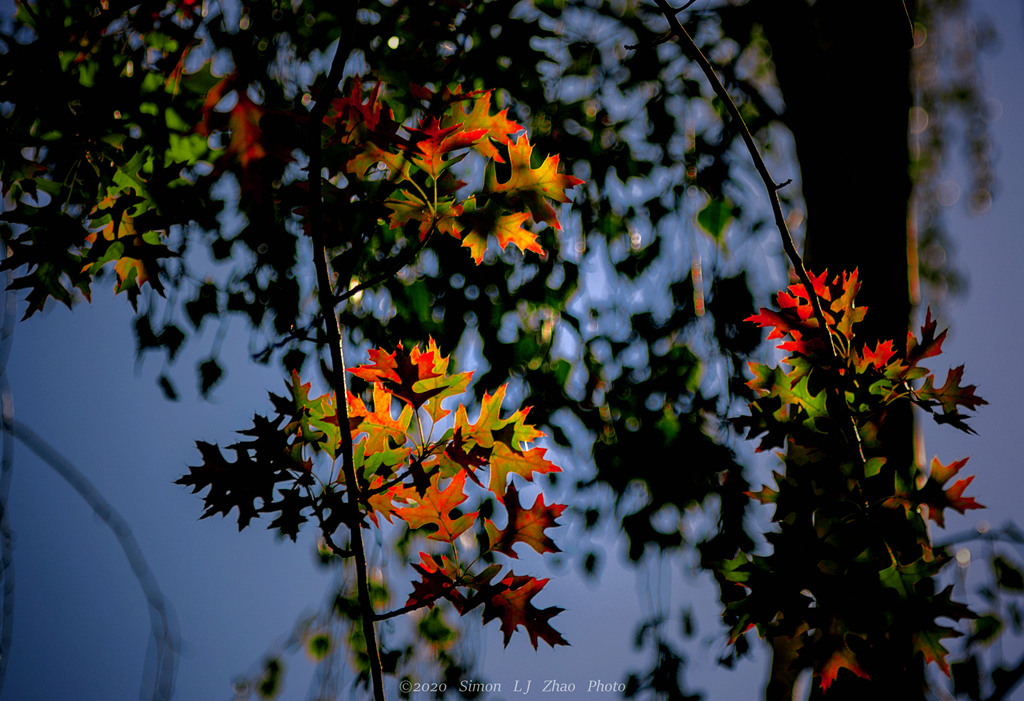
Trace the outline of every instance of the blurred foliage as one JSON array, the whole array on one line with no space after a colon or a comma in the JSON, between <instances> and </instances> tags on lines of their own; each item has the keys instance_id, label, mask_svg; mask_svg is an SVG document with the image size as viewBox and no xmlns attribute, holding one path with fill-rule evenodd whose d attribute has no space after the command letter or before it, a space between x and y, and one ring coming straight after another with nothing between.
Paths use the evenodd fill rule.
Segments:
<instances>
[{"instance_id":1,"label":"blurred foliage","mask_svg":"<svg viewBox=\"0 0 1024 701\"><path fill-rule=\"evenodd\" d=\"M632 0L375 2L352 10L319 0L123 2L62 0L48 3L22 2L0 40L0 177L4 199L0 236L11 252L2 267L15 271L32 315L53 299L67 305L92 295L94 280L104 277L137 308L138 353L160 352L166 360L158 382L171 399L179 394L170 365L188 344L201 346L196 381L202 394L214 392L233 361L219 351L232 318L249 327L252 357L293 371L322 360L324 336L308 269L312 247L302 233L309 173L305 118L338 46L348 54L345 87L370 73L387 86L385 98L398 122L432 108L412 95L419 85L437 94L446 86L492 90L494 103L526 128L539 156L555 153L582 180L562 227L537 230L544 257L490 247L477 267L453 237L441 237L382 284L349 297L339 311L352 354L434 338L440 348L479 359L477 397L504 383L570 459L566 471L581 524L595 539L606 522L620 524L632 560L696 552L706 565L755 547L748 527L748 477L731 446L735 432L726 419L753 396L744 374L746 359L760 346L759 332L743 322L785 277L767 206L751 193L752 171L709 88L674 43L661 41L668 25L652 6ZM983 104L971 63L980 40L970 36L957 46L955 80L948 82L944 33L962 25L963 2L918 2L916 78L927 127L915 130L922 271L929 280L945 275L938 212L943 200L936 153L948 151L950 106ZM716 7L694 6L682 17L738 102L747 124L774 163L792 156L770 46L755 22L726 34ZM351 289L390 271L416 243L415 231L385 226L384 194L344 175L342 162L326 161L324 197L337 290ZM675 694L683 671L670 636L653 636L658 661L631 689ZM967 109L974 167L970 200L981 204L992 185L982 111ZM574 556L585 572L600 572L600 557L584 536ZM786 205L800 210L799 194L782 190ZM429 624L420 634L445 637Z\"/></svg>"}]
</instances>

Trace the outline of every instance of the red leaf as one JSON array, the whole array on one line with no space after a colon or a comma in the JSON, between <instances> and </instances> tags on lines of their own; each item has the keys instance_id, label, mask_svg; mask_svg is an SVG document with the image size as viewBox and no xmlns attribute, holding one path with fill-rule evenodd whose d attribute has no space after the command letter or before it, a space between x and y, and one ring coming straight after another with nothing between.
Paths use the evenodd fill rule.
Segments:
<instances>
[{"instance_id":1,"label":"red leaf","mask_svg":"<svg viewBox=\"0 0 1024 701\"><path fill-rule=\"evenodd\" d=\"M428 388L414 389L417 384L423 381L441 377L442 373L436 372L434 368L434 350L422 354L416 346L411 353L404 353L400 343L397 350L390 354L380 349L370 349L369 354L373 365L363 365L349 370L354 375L369 382L384 383L395 396L401 398L417 410L429 399L442 392L445 388L436 386Z\"/></svg>"},{"instance_id":2,"label":"red leaf","mask_svg":"<svg viewBox=\"0 0 1024 701\"><path fill-rule=\"evenodd\" d=\"M542 610L535 607L530 603L532 599L547 583L548 579L539 580L528 576L518 576L511 574L500 581L501 590L492 596L485 604L483 619L485 623L499 617L506 647L514 631L521 625L525 628L535 649L538 645L538 638L545 641L551 646L568 644L564 639L547 621L565 609L550 607Z\"/></svg>"},{"instance_id":3,"label":"red leaf","mask_svg":"<svg viewBox=\"0 0 1024 701\"><path fill-rule=\"evenodd\" d=\"M548 528L558 527L555 521L562 513L566 507L562 505L544 505L543 495L539 495L530 510L524 509L520 503L518 493L514 485L509 485L503 500L508 516L508 526L500 532L490 519L485 525L490 541L491 549L517 559L518 558L511 546L518 542L525 543L541 554L561 551L543 531Z\"/></svg>"},{"instance_id":4,"label":"red leaf","mask_svg":"<svg viewBox=\"0 0 1024 701\"><path fill-rule=\"evenodd\" d=\"M446 558L442 556L442 566L438 566L431 556L426 553L420 552L421 563L412 565L422 576L421 580L413 583L413 590L405 605L409 606L426 603L430 608L438 598L445 598L460 606L464 603L465 599L457 590L460 578L457 570Z\"/></svg>"},{"instance_id":5,"label":"red leaf","mask_svg":"<svg viewBox=\"0 0 1024 701\"><path fill-rule=\"evenodd\" d=\"M821 687L823 691L827 691L836 678L839 670L845 668L862 678L866 679L870 679L868 673L859 665L853 652L847 647L843 647L833 653L831 657L827 660L820 670L821 680Z\"/></svg>"},{"instance_id":6,"label":"red leaf","mask_svg":"<svg viewBox=\"0 0 1024 701\"><path fill-rule=\"evenodd\" d=\"M943 466L937 457L932 460L929 481L917 492L920 503L927 505L928 509L927 517L936 522L939 527L944 527L944 520L943 509L952 508L962 514L968 510L986 508L976 502L974 498L961 496L973 479L973 476L958 480L946 490L941 489L968 462L967 458Z\"/></svg>"},{"instance_id":7,"label":"red leaf","mask_svg":"<svg viewBox=\"0 0 1024 701\"><path fill-rule=\"evenodd\" d=\"M935 332L937 324L931 317L930 306L926 312L926 320L921 329L921 340L917 339L912 332L908 332L906 357L908 369L915 368L918 362L926 358L938 355L942 352L942 345L947 334L945 330L936 337Z\"/></svg>"},{"instance_id":8,"label":"red leaf","mask_svg":"<svg viewBox=\"0 0 1024 701\"><path fill-rule=\"evenodd\" d=\"M413 163L427 172L435 180L454 160L450 159L446 161L442 157L447 153L474 145L487 134L487 129L483 128L468 130L460 123L442 128L436 117L427 117L421 124L421 129L410 128L409 131L413 133L416 147L420 155L412 156Z\"/></svg>"},{"instance_id":9,"label":"red leaf","mask_svg":"<svg viewBox=\"0 0 1024 701\"><path fill-rule=\"evenodd\" d=\"M530 218L529 213L496 214L486 209L481 209L461 216L458 223L464 227L461 233L463 247L469 248L473 259L478 265L482 262L487 246L488 235L494 234L497 238L500 247L503 251L511 242L524 252L531 251L543 256L545 252L537 241L537 235L523 226Z\"/></svg>"}]
</instances>

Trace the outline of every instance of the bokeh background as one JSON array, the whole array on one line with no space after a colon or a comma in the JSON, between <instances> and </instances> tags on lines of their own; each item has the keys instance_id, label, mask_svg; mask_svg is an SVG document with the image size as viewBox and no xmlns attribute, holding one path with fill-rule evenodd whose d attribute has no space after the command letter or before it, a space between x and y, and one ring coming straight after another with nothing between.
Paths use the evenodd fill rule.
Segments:
<instances>
[{"instance_id":1,"label":"bokeh background","mask_svg":"<svg viewBox=\"0 0 1024 701\"><path fill-rule=\"evenodd\" d=\"M6 367L16 417L81 471L130 527L164 596L171 603L181 644L175 699L234 699L236 679L254 674L267 654L283 647L297 622L324 607L335 586L333 574L318 566L312 534L282 543L257 526L238 534L233 520L197 521L201 500L173 483L197 457L195 440L230 443L233 432L266 406L266 392L283 390L280 374L248 362L247 338L240 324L223 344L228 378L203 402L186 384L196 357L179 361L181 401L167 402L156 383L161 361L135 358L130 309L110 292L96 292L92 304L69 309L52 307L13 328ZM1024 113L1024 4L1016 0L978 0L973 11L997 28L998 43L980 59L996 148L997 191L990 207L972 215L962 201L950 201L946 216L952 244L947 253L968 278L965 293L944 299L938 311L940 325L951 327L943 362L967 367L965 377L989 401L973 421L977 436L925 426L926 452L947 461L970 455L969 472L978 475L968 492L989 508L947 519L947 534L1024 520L1024 466L1020 445L1024 415L1018 396L1024 386L1024 234L1024 135L1018 121ZM145 672L151 625L145 597L113 532L68 483L20 443L16 444L7 513L13 534L14 626L2 699L103 701L138 697ZM497 625L469 627L466 640L481 666L478 681L499 682L507 690L553 679L585 689L591 679L614 683L644 663L632 647L636 622L656 610L693 609L697 631L689 646L688 685L711 699L744 699L758 696L768 673L763 653L728 671L716 665L725 641L715 621L716 595L710 582L678 562L625 566L624 545L610 532L602 544L606 563L598 580L581 577L573 565L574 533L570 530L556 537L566 556L551 566L551 580L537 604L563 606L557 626L572 646L534 651L525 636L516 636L505 649ZM290 657L281 699L306 699L315 684L311 664L301 653ZM1011 638L991 654L1017 660L1024 646ZM983 573L968 565L961 591L968 597ZM952 183L965 178L955 152L944 174Z\"/></svg>"}]
</instances>

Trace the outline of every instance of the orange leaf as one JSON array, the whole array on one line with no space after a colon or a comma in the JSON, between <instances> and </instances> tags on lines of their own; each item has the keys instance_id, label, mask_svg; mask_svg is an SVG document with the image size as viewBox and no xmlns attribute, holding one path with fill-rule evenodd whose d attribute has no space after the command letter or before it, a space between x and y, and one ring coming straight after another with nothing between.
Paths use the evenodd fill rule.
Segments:
<instances>
[{"instance_id":1,"label":"orange leaf","mask_svg":"<svg viewBox=\"0 0 1024 701\"><path fill-rule=\"evenodd\" d=\"M422 354L416 346L411 353L404 353L400 343L397 350L389 354L381 349L373 349L369 351L370 359L374 361L372 365L362 365L349 371L368 382L385 384L392 393L417 410L430 398L441 393L443 388L436 386L425 388L419 384L423 381L441 377L442 373L434 371L434 350Z\"/></svg>"},{"instance_id":2,"label":"orange leaf","mask_svg":"<svg viewBox=\"0 0 1024 701\"><path fill-rule=\"evenodd\" d=\"M522 126L507 118L507 109L494 115L490 114L491 91L480 93L472 92L462 96L460 87L450 92L451 99L455 100L451 107L451 114L444 117L441 122L442 126L447 127L453 124L461 124L464 130L486 129L486 137L480 139L473 144L474 149L487 158L503 163L504 160L491 141L506 145L512 144L508 136L524 130ZM467 111L466 104L472 104L471 110Z\"/></svg>"},{"instance_id":3,"label":"orange leaf","mask_svg":"<svg viewBox=\"0 0 1024 701\"><path fill-rule=\"evenodd\" d=\"M393 395L380 384L373 384L373 411L367 411L357 430L368 433L365 443L365 454L368 455L389 450L388 438L393 441L401 447L406 441L413 413L411 407L405 407L397 420L391 414L391 400Z\"/></svg>"},{"instance_id":4,"label":"orange leaf","mask_svg":"<svg viewBox=\"0 0 1024 701\"><path fill-rule=\"evenodd\" d=\"M820 671L821 679L821 689L826 692L835 680L840 669L845 668L862 678L866 679L870 679L868 673L859 665L853 652L847 647L843 647L832 654L832 655L825 663Z\"/></svg>"},{"instance_id":5,"label":"orange leaf","mask_svg":"<svg viewBox=\"0 0 1024 701\"><path fill-rule=\"evenodd\" d=\"M542 474L561 471L559 467L544 458L546 449L540 448L535 448L522 452L510 448L503 443L496 443L490 458L490 476L488 488L499 500L503 499L510 474L516 474L531 482L534 474Z\"/></svg>"},{"instance_id":6,"label":"orange leaf","mask_svg":"<svg viewBox=\"0 0 1024 701\"><path fill-rule=\"evenodd\" d=\"M492 172L489 178L488 189L492 192L519 195L526 203L536 221L544 222L556 229L561 229L556 213L546 199L564 203L570 201L564 190L584 182L574 176L558 173L558 155L549 156L537 169L531 167L532 146L525 134L519 136L509 149L512 172L508 181L499 184Z\"/></svg>"},{"instance_id":7,"label":"orange leaf","mask_svg":"<svg viewBox=\"0 0 1024 701\"><path fill-rule=\"evenodd\" d=\"M421 497L411 490L404 495L408 501L414 502L415 506L397 509L394 513L405 521L414 529L435 525L436 530L428 535L429 538L443 542L453 542L472 525L478 512L463 515L455 519L451 519L451 511L467 500L464 490L466 474L461 472L452 478L447 488L442 491L439 486L440 475L435 474L428 488Z\"/></svg>"},{"instance_id":8,"label":"orange leaf","mask_svg":"<svg viewBox=\"0 0 1024 701\"><path fill-rule=\"evenodd\" d=\"M420 129L408 128L415 135L421 135L415 145L420 155L412 156L413 163L421 168L436 180L447 167L457 159L442 160L444 155L453 151L474 145L487 134L487 129L468 129L462 124L456 124L443 128L435 117L429 117L422 121Z\"/></svg>"},{"instance_id":9,"label":"orange leaf","mask_svg":"<svg viewBox=\"0 0 1024 701\"><path fill-rule=\"evenodd\" d=\"M487 245L487 238L491 233L497 237L500 248L504 250L510 242L524 252L531 251L544 256L545 250L538 244L536 234L522 226L531 218L527 212L497 215L485 209L460 217L459 221L465 228L462 238L462 246L469 248L474 262L479 265L482 261Z\"/></svg>"}]
</instances>

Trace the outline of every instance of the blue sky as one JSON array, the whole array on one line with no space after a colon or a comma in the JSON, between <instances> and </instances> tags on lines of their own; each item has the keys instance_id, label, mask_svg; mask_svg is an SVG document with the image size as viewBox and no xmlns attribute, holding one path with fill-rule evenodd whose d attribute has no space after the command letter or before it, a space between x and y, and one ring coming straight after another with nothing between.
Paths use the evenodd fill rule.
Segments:
<instances>
[{"instance_id":1,"label":"blue sky","mask_svg":"<svg viewBox=\"0 0 1024 701\"><path fill-rule=\"evenodd\" d=\"M91 306L55 308L17 325L7 367L17 416L76 465L128 522L165 594L174 605L182 640L176 699L232 699L231 679L251 670L300 617L321 605L331 588L332 578L315 565L311 538L281 544L257 525L239 534L232 520L198 520L200 499L172 483L197 456L194 440L224 443L266 404L266 391L282 391L282 377L248 363L235 365L210 402L198 402L186 384L192 357L179 362L182 402L165 402L154 380L161 369L154 360L136 363L130 313L122 299L98 292ZM977 476L968 493L990 508L946 520L950 533L973 527L983 518L996 527L1013 518L1021 521L1024 484L1018 439L1022 414L1017 394L1024 385L1024 303L1019 288L1024 257L1024 137L1015 120L1024 110L1024 25L1017 0L976 3L997 22L1001 47L982 62L989 93L1002 103L1002 118L991 126L997 143L999 192L989 213L969 217L960 204L949 209L948 226L955 243L955 260L970 278L968 295L945 302L939 324L952 328L942 358L949 366L966 365L966 377L989 402L972 422L979 435L972 437L950 430L926 429L927 453L947 461L970 455L969 471ZM137 697L150 630L145 601L112 534L68 485L18 444L9 503L17 586L13 646L2 698L28 701L67 698L83 701ZM670 611L686 605L714 611L714 591L690 578L678 563L640 575L616 570L617 544L607 545L610 563L599 583L584 582L567 567L556 570L537 605L566 607L556 626L574 646L534 652L525 636L516 636L505 650L495 623L471 634L485 668L482 677L506 685L554 678L583 688L592 679L619 681L628 665L633 627L651 585L659 585ZM713 664L721 649L713 644L693 647L688 679L715 699L752 697L762 686L766 670L759 660L729 672ZM298 660L281 698L306 697L309 666ZM245 341L241 333L228 339L223 357L245 358ZM699 641L713 637L713 617L704 618ZM1012 659L1023 650L1018 641L1003 651ZM573 540L560 543L571 555Z\"/></svg>"}]
</instances>

